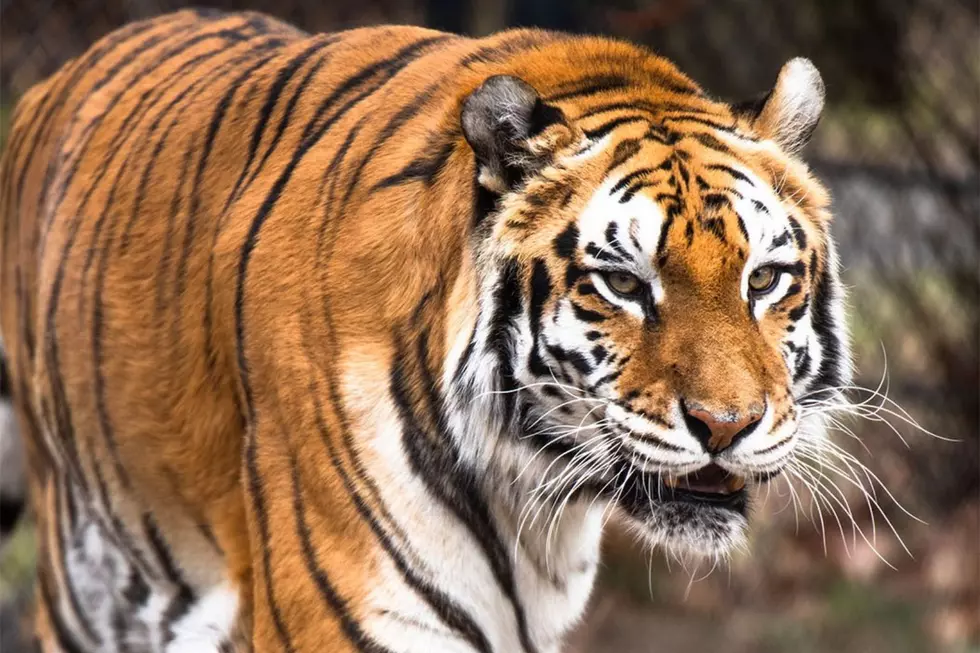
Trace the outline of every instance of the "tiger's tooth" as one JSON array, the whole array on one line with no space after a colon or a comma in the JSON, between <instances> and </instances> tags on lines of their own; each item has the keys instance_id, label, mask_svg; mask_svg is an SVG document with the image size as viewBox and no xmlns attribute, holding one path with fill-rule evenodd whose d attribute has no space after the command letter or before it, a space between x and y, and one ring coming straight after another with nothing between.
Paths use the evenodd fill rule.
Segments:
<instances>
[{"instance_id":1,"label":"tiger's tooth","mask_svg":"<svg viewBox=\"0 0 980 653\"><path fill-rule=\"evenodd\" d=\"M676 488L678 484L678 478L670 474L667 474L662 477L664 484L671 488Z\"/></svg>"},{"instance_id":2,"label":"tiger's tooth","mask_svg":"<svg viewBox=\"0 0 980 653\"><path fill-rule=\"evenodd\" d=\"M726 489L730 492L736 492L740 490L745 487L745 478L738 476L730 475L726 480Z\"/></svg>"}]
</instances>

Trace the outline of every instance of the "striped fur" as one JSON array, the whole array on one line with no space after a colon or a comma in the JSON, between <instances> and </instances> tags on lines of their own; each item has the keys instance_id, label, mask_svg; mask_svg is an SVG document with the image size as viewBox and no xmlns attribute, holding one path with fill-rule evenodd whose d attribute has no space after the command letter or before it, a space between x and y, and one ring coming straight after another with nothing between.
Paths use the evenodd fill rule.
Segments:
<instances>
[{"instance_id":1,"label":"striped fur","mask_svg":"<svg viewBox=\"0 0 980 653\"><path fill-rule=\"evenodd\" d=\"M740 541L745 513L667 500L663 478L713 464L760 481L778 472L802 437L823 437L819 424L799 423L797 405L804 393L835 393L847 375L847 352L825 192L793 155L820 113L808 67L788 66L765 103L734 107L715 101L663 59L624 42L521 29L478 41L413 27L376 27L313 37L260 14L183 11L115 31L20 100L3 160L0 313L13 395L25 439L40 546L36 631L43 651L174 651L555 652L583 610L593 583L606 511L618 512L646 538L672 549L720 556ZM731 413L761 410L758 428L722 453L713 452L684 412L689 406ZM779 285L763 298L745 290L749 273L765 263L778 266ZM610 288L610 270L634 276L643 293L626 298Z\"/></svg>"}]
</instances>

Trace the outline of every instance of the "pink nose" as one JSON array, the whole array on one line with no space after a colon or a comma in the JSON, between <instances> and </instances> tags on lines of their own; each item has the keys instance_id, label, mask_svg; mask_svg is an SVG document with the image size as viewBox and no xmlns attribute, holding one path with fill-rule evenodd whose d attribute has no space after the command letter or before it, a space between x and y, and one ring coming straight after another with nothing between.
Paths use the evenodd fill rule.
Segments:
<instances>
[{"instance_id":1,"label":"pink nose","mask_svg":"<svg viewBox=\"0 0 980 653\"><path fill-rule=\"evenodd\" d=\"M720 415L704 409L684 407L685 421L690 431L703 445L709 453L718 454L731 447L738 441L749 434L762 416L762 411L756 410L741 413L727 412Z\"/></svg>"}]
</instances>

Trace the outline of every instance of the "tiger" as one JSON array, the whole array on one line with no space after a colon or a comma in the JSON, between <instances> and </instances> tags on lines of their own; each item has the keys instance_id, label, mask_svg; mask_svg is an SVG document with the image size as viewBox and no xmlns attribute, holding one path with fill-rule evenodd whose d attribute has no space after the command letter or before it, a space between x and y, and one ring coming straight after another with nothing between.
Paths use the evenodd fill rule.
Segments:
<instances>
[{"instance_id":1,"label":"tiger","mask_svg":"<svg viewBox=\"0 0 980 653\"><path fill-rule=\"evenodd\" d=\"M800 411L805 397L837 402L851 371L829 195L800 156L824 109L825 86L812 62L798 57L783 65L769 93L740 103L714 99L669 61L638 45L611 38L518 28L476 39L413 26L376 26L312 35L264 14L186 10L124 25L20 98L1 165L0 317L12 398L25 445L39 553L33 628L41 652L256 651L556 653L583 616L596 581L603 532L613 519L651 547L694 560L724 560L748 545L752 496L828 430L819 415Z\"/></svg>"}]
</instances>

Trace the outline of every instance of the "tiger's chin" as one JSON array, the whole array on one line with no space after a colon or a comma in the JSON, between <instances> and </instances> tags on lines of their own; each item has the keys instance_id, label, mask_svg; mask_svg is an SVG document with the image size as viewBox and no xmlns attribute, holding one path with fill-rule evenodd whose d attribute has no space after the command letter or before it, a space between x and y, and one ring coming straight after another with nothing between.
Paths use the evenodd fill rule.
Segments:
<instances>
[{"instance_id":1,"label":"tiger's chin","mask_svg":"<svg viewBox=\"0 0 980 653\"><path fill-rule=\"evenodd\" d=\"M730 509L713 506L699 506L685 502L669 501L654 506L638 521L632 514L627 518L642 540L651 546L662 550L672 557L683 560L699 561L704 559L715 560L726 559L735 551L747 547L746 531L748 524L746 516Z\"/></svg>"},{"instance_id":2,"label":"tiger's chin","mask_svg":"<svg viewBox=\"0 0 980 653\"><path fill-rule=\"evenodd\" d=\"M745 549L747 545L746 533L748 524L749 492L746 480L714 470L710 466L691 478L672 478L649 474L640 475L631 491L623 492L618 502L631 529L645 542L683 560L726 559L735 551ZM767 479L753 479L764 483Z\"/></svg>"}]
</instances>

